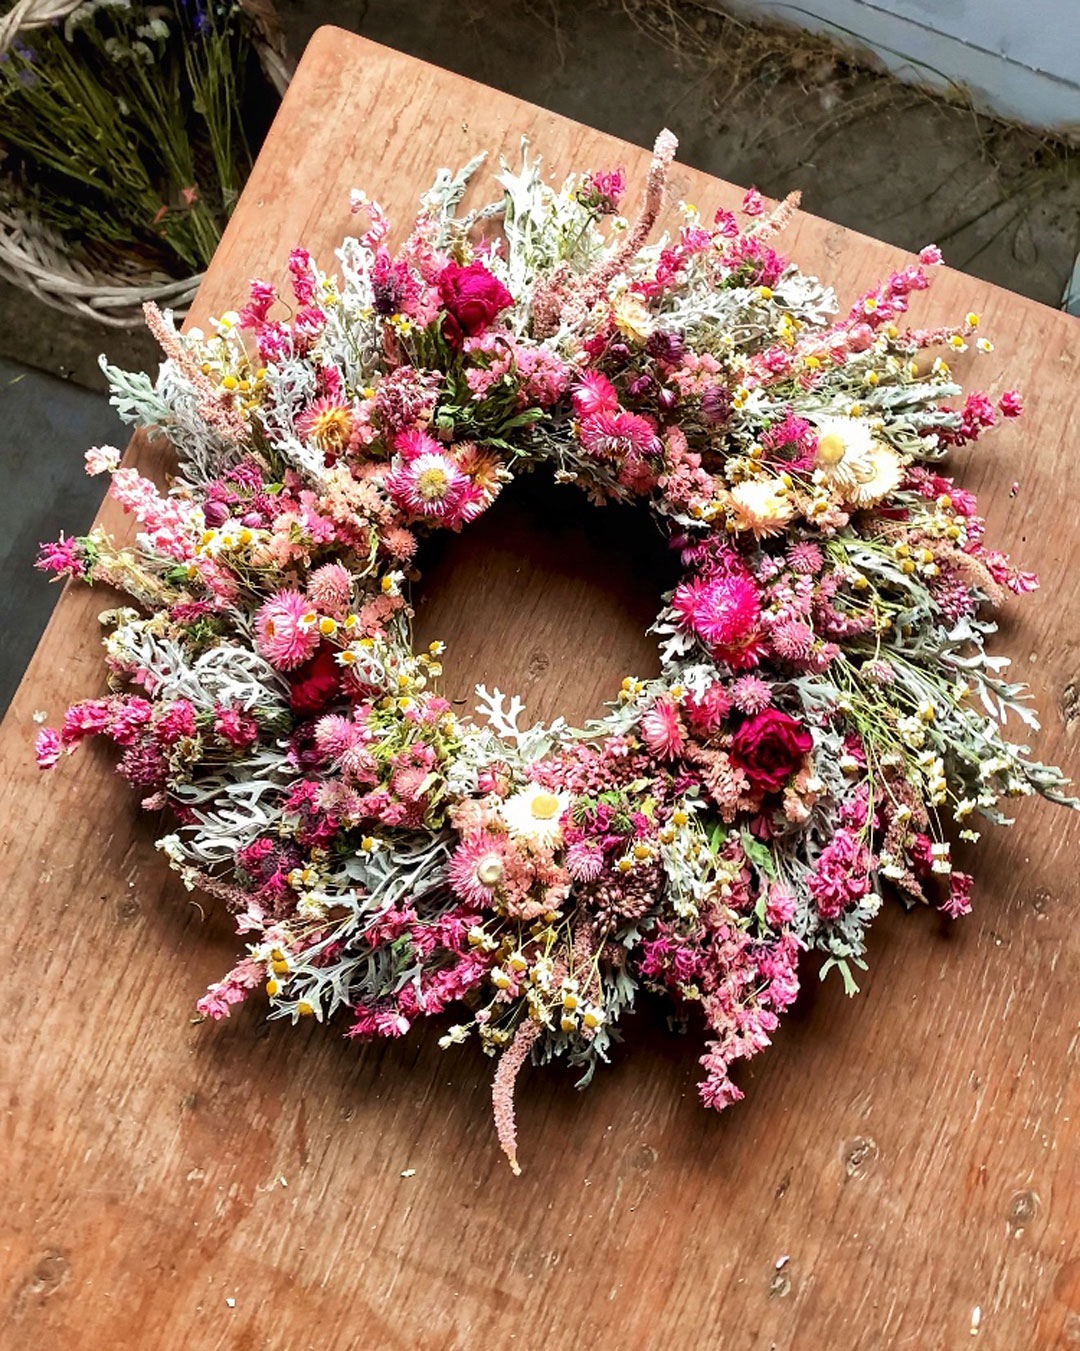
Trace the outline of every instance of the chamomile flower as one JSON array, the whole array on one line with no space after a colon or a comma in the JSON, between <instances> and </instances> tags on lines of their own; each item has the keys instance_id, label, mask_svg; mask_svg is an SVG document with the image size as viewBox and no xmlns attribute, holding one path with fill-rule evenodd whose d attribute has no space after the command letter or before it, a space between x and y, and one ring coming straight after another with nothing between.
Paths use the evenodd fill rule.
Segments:
<instances>
[{"instance_id":1,"label":"chamomile flower","mask_svg":"<svg viewBox=\"0 0 1080 1351\"><path fill-rule=\"evenodd\" d=\"M549 847L558 843L561 838L561 817L569 807L570 795L566 793L553 793L537 784L531 784L508 799L501 806L501 815L512 837L540 846Z\"/></svg>"}]
</instances>

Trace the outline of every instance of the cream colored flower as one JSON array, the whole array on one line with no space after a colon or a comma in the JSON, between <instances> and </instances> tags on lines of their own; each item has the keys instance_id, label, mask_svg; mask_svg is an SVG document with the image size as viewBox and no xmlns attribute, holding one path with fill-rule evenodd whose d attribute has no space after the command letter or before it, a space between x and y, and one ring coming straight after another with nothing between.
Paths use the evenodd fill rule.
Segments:
<instances>
[{"instance_id":1,"label":"cream colored flower","mask_svg":"<svg viewBox=\"0 0 1080 1351\"><path fill-rule=\"evenodd\" d=\"M653 331L654 325L653 319L646 305L638 295L624 290L617 296L613 304L613 316L616 327L624 336L640 342L646 341Z\"/></svg>"},{"instance_id":2,"label":"cream colored flower","mask_svg":"<svg viewBox=\"0 0 1080 1351\"><path fill-rule=\"evenodd\" d=\"M530 784L524 789L510 797L502 804L501 813L511 836L541 846L553 846L561 840L560 818L570 805L570 795L566 793L552 793L537 784Z\"/></svg>"},{"instance_id":3,"label":"cream colored flower","mask_svg":"<svg viewBox=\"0 0 1080 1351\"><path fill-rule=\"evenodd\" d=\"M736 514L736 528L742 530L749 530L758 538L778 534L794 514L794 508L786 493L785 485L778 477L746 480L732 488L729 497Z\"/></svg>"},{"instance_id":4,"label":"cream colored flower","mask_svg":"<svg viewBox=\"0 0 1080 1351\"><path fill-rule=\"evenodd\" d=\"M815 459L815 472L825 484L844 493L869 473L871 455L876 444L871 423L865 418L822 417L817 421L818 441Z\"/></svg>"},{"instance_id":5,"label":"cream colored flower","mask_svg":"<svg viewBox=\"0 0 1080 1351\"><path fill-rule=\"evenodd\" d=\"M903 477L903 464L897 452L890 447L879 443L873 448L867 473L855 486L846 492L847 499L853 506L866 507L875 504L892 492L900 485Z\"/></svg>"}]
</instances>

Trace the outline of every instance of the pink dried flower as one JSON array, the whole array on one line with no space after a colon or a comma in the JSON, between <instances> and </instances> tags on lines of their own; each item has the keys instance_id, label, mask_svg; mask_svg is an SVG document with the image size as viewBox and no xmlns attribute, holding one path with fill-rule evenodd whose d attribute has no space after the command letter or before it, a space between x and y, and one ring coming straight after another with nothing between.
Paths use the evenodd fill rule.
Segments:
<instances>
[{"instance_id":1,"label":"pink dried flower","mask_svg":"<svg viewBox=\"0 0 1080 1351\"><path fill-rule=\"evenodd\" d=\"M258 738L258 725L254 717L238 708L219 708L216 712L214 727L215 734L234 749L240 751L247 750Z\"/></svg>"},{"instance_id":2,"label":"pink dried flower","mask_svg":"<svg viewBox=\"0 0 1080 1351\"><path fill-rule=\"evenodd\" d=\"M334 456L343 454L350 445L354 429L354 419L351 407L342 395L325 394L312 401L295 419L295 428L298 436L303 440L312 442L327 455Z\"/></svg>"},{"instance_id":3,"label":"pink dried flower","mask_svg":"<svg viewBox=\"0 0 1080 1351\"><path fill-rule=\"evenodd\" d=\"M793 544L787 551L787 561L792 570L801 575L816 575L824 565L824 556L819 546L811 541L802 540Z\"/></svg>"},{"instance_id":4,"label":"pink dried flower","mask_svg":"<svg viewBox=\"0 0 1080 1351\"><path fill-rule=\"evenodd\" d=\"M65 537L62 532L57 541L42 543L39 547L39 553L34 566L40 570L60 575L81 575L85 565L85 551L82 542L75 538Z\"/></svg>"},{"instance_id":5,"label":"pink dried flower","mask_svg":"<svg viewBox=\"0 0 1080 1351\"><path fill-rule=\"evenodd\" d=\"M615 413L618 409L618 396L615 387L603 374L593 371L586 371L572 388L572 400L575 411L579 417L585 418L600 413Z\"/></svg>"},{"instance_id":6,"label":"pink dried flower","mask_svg":"<svg viewBox=\"0 0 1080 1351\"><path fill-rule=\"evenodd\" d=\"M507 838L481 829L468 835L460 842L451 858L449 869L449 880L452 889L465 903L476 906L492 906L496 891L503 885L514 850Z\"/></svg>"},{"instance_id":7,"label":"pink dried flower","mask_svg":"<svg viewBox=\"0 0 1080 1351\"><path fill-rule=\"evenodd\" d=\"M626 183L625 174L622 168L606 172L590 172L585 174L577 194L578 199L582 204L601 215L617 214Z\"/></svg>"},{"instance_id":8,"label":"pink dried flower","mask_svg":"<svg viewBox=\"0 0 1080 1351\"><path fill-rule=\"evenodd\" d=\"M662 444L652 423L640 416L626 412L598 412L583 419L578 430L582 445L587 452L601 459L614 459L625 456L658 455L662 449Z\"/></svg>"},{"instance_id":9,"label":"pink dried flower","mask_svg":"<svg viewBox=\"0 0 1080 1351\"><path fill-rule=\"evenodd\" d=\"M768 637L774 653L781 660L796 664L803 664L813 651L815 636L813 629L801 620L791 619L773 625L769 630Z\"/></svg>"},{"instance_id":10,"label":"pink dried flower","mask_svg":"<svg viewBox=\"0 0 1080 1351\"><path fill-rule=\"evenodd\" d=\"M718 731L723 724L731 708L731 701L720 682L712 682L700 698L692 693L685 696L683 703L683 711L690 726L695 735L708 736Z\"/></svg>"},{"instance_id":11,"label":"pink dried flower","mask_svg":"<svg viewBox=\"0 0 1080 1351\"><path fill-rule=\"evenodd\" d=\"M677 707L669 699L659 699L643 716L641 722L642 739L649 751L660 759L673 760L678 758L686 743L685 731Z\"/></svg>"},{"instance_id":12,"label":"pink dried flower","mask_svg":"<svg viewBox=\"0 0 1080 1351\"><path fill-rule=\"evenodd\" d=\"M407 450L402 450L402 442L410 442L410 433L398 438L398 448L402 451L386 481L386 487L393 500L411 515L438 524L450 524L456 519L470 482L450 456L427 437L415 436L436 448L417 451L411 443Z\"/></svg>"},{"instance_id":13,"label":"pink dried flower","mask_svg":"<svg viewBox=\"0 0 1080 1351\"><path fill-rule=\"evenodd\" d=\"M595 840L586 839L575 842L567 848L565 859L567 871L574 880L580 882L593 882L599 877L604 863L604 853L602 848Z\"/></svg>"},{"instance_id":14,"label":"pink dried flower","mask_svg":"<svg viewBox=\"0 0 1080 1351\"><path fill-rule=\"evenodd\" d=\"M352 588L352 579L347 569L339 563L329 563L318 568L310 575L307 585L307 595L312 605L322 613L336 619L341 619L345 616L351 596Z\"/></svg>"},{"instance_id":15,"label":"pink dried flower","mask_svg":"<svg viewBox=\"0 0 1080 1351\"><path fill-rule=\"evenodd\" d=\"M247 957L230 971L222 981L211 985L204 996L197 1001L196 1007L201 1014L218 1020L229 1016L233 1005L243 1001L251 990L263 982L266 969L265 964Z\"/></svg>"},{"instance_id":16,"label":"pink dried flower","mask_svg":"<svg viewBox=\"0 0 1080 1351\"><path fill-rule=\"evenodd\" d=\"M689 582L680 584L674 593L672 605L684 624L695 632L716 656L726 658L746 646L755 637L760 615L760 602L756 586L748 576L739 571L706 580L696 577Z\"/></svg>"},{"instance_id":17,"label":"pink dried flower","mask_svg":"<svg viewBox=\"0 0 1080 1351\"><path fill-rule=\"evenodd\" d=\"M39 769L50 769L55 766L59 759L63 748L60 734L52 728L42 728L37 735L35 743L35 756Z\"/></svg>"},{"instance_id":18,"label":"pink dried flower","mask_svg":"<svg viewBox=\"0 0 1080 1351\"><path fill-rule=\"evenodd\" d=\"M111 472L118 468L121 460L121 453L117 448L110 446L90 447L84 454L84 463L87 474L94 476L104 472Z\"/></svg>"},{"instance_id":19,"label":"pink dried flower","mask_svg":"<svg viewBox=\"0 0 1080 1351\"><path fill-rule=\"evenodd\" d=\"M518 1027L513 1040L503 1053L497 1065L492 1088L494 1118L498 1139L515 1175L521 1174L516 1152L517 1136L514 1103L514 1089L517 1077L541 1031L540 1022L526 1018Z\"/></svg>"},{"instance_id":20,"label":"pink dried flower","mask_svg":"<svg viewBox=\"0 0 1080 1351\"><path fill-rule=\"evenodd\" d=\"M815 872L809 877L807 885L822 918L831 919L839 917L844 911L867 895L870 890L870 872L873 862L870 852L853 831L842 826L819 856Z\"/></svg>"},{"instance_id":21,"label":"pink dried flower","mask_svg":"<svg viewBox=\"0 0 1080 1351\"><path fill-rule=\"evenodd\" d=\"M765 681L755 675L744 675L735 680L729 689L732 704L740 711L748 715L752 715L760 712L772 704L772 689Z\"/></svg>"},{"instance_id":22,"label":"pink dried flower","mask_svg":"<svg viewBox=\"0 0 1080 1351\"><path fill-rule=\"evenodd\" d=\"M287 671L296 669L313 656L319 645L320 637L312 612L310 602L296 589L285 589L277 593L262 605L256 614L254 624L256 643L263 656L277 669Z\"/></svg>"}]
</instances>

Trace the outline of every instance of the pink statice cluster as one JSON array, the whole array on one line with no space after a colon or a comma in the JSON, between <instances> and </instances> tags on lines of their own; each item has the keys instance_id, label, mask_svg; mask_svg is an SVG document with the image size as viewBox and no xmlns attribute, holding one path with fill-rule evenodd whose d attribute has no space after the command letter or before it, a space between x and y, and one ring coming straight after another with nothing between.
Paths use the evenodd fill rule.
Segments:
<instances>
[{"instance_id":1,"label":"pink statice cluster","mask_svg":"<svg viewBox=\"0 0 1080 1351\"><path fill-rule=\"evenodd\" d=\"M622 170L593 170L554 190L531 164L501 175L510 197L501 237L478 235L476 216L456 216L458 183L440 178L402 246L391 251L387 215L361 191L351 201L368 228L340 250L341 276L326 275L302 246L287 258L287 291L256 280L242 308L185 337L153 306L146 317L167 358L160 384L117 376L117 402L137 423L159 426L178 448L177 472L167 491L99 446L85 460L133 519L132 544L98 531L42 546L41 568L125 592L134 606L105 613L108 693L78 703L36 738L38 763L49 770L91 736L116 746L119 771L173 827L158 843L183 880L229 908L245 950L197 1005L212 1020L254 995L276 1019L340 1019L351 1037L399 1037L434 1016L446 1047L474 1038L496 1060L492 1103L499 1142L517 1169L514 1085L525 1062L563 1056L588 1080L610 1054L641 988L698 1015L706 1037L700 1097L714 1109L738 1100L737 1062L764 1050L799 988L799 964L815 949L853 992L870 922L889 894L955 918L971 909L972 874L954 865L955 843L974 844L1001 799L1036 793L1072 805L1063 775L1006 740L985 709L1033 717L986 648L985 610L1038 584L989 543L975 500L940 463L1023 410L1016 391L960 393L949 361L993 350L974 312L950 328L901 327L942 257L933 247L839 312L831 292L774 249L798 198L772 206L751 190L740 213L694 211L654 246L675 139L660 135L636 217L610 222L627 195ZM465 717L441 695L442 643L415 649L410 594L432 532L466 530L520 471L544 467L596 503L635 502L653 515L680 560L680 579L658 602L656 673L625 678L605 716L585 728L520 726L521 701L479 687L480 717Z\"/></svg>"}]
</instances>

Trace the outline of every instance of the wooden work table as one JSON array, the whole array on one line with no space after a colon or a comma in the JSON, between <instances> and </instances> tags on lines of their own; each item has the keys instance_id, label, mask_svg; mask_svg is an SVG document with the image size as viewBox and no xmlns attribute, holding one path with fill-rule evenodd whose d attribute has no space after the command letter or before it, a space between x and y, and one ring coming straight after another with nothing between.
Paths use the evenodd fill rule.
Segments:
<instances>
[{"instance_id":1,"label":"wooden work table","mask_svg":"<svg viewBox=\"0 0 1080 1351\"><path fill-rule=\"evenodd\" d=\"M153 847L154 828L104 754L87 748L45 777L33 768L34 711L57 723L65 704L103 688L97 616L112 597L68 586L3 725L0 782L5 966L2 1287L5 1351L221 1351L543 1347L834 1351L1065 1348L1080 1344L1080 1101L1076 1063L1080 953L1076 819L1044 803L1022 803L1019 829L991 833L979 851L974 915L956 924L889 906L873 931L870 972L856 1000L814 977L772 1050L738 1074L747 1100L717 1117L696 1101L700 1037L672 1037L648 1006L630 1023L628 1045L583 1095L564 1072L526 1071L519 1088L523 1177L512 1177L489 1124L489 1063L473 1048L439 1051L436 1029L364 1049L323 1028L265 1024L259 998L223 1024L192 1022L196 997L231 964L237 945L224 918L183 891ZM193 322L238 304L252 275L281 279L288 250L300 242L325 261L350 230L348 188L360 185L391 211L399 238L439 165L458 166L483 147L515 156L523 133L553 172L625 164L636 192L649 159L644 151L338 30L322 29L311 43L197 299ZM601 516L541 488L542 511L520 494L434 556L419 598L419 631L448 641L448 692L461 697L481 678L525 694L535 715L595 713L625 673L655 670L655 649L643 634L665 580L663 557L640 520ZM977 309L998 350L961 369L992 392L1021 387L1028 412L958 458L961 482L981 494L993 541L1042 574L1044 590L1007 608L1001 640L1035 690L1046 725L1033 744L1040 757L1080 772L1080 601L1076 579L1080 474L1080 324L962 274L942 271L915 318L938 324ZM849 299L906 255L818 219L801 215L782 246ZM673 192L708 207L736 204L740 190L677 166ZM136 442L133 457L161 478L168 452ZM585 521L619 544L615 560L584 533ZM124 533L131 525L109 504L100 519Z\"/></svg>"}]
</instances>

